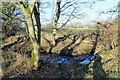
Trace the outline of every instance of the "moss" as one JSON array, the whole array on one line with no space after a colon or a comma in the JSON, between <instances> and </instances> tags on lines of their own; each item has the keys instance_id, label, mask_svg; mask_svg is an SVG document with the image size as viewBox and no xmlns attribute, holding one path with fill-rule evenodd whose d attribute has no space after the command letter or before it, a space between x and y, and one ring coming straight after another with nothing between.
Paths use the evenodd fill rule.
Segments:
<instances>
[{"instance_id":1,"label":"moss","mask_svg":"<svg viewBox=\"0 0 120 80\"><path fill-rule=\"evenodd\" d=\"M105 51L101 54L99 55L102 57L102 61L104 61L108 59L109 57L110 59L110 51Z\"/></svg>"},{"instance_id":2,"label":"moss","mask_svg":"<svg viewBox=\"0 0 120 80\"><path fill-rule=\"evenodd\" d=\"M32 65L34 65L35 59L33 48L31 54L31 59Z\"/></svg>"}]
</instances>

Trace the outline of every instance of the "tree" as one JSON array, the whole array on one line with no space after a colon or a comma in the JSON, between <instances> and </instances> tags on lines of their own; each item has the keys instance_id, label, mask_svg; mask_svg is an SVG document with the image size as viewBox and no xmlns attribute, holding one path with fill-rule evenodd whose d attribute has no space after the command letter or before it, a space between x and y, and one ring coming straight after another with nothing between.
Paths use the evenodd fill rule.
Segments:
<instances>
[{"instance_id":1,"label":"tree","mask_svg":"<svg viewBox=\"0 0 120 80\"><path fill-rule=\"evenodd\" d=\"M53 43L55 46L55 41L56 37L55 39L56 36L57 30L57 23L59 19L60 15L60 6L61 0L56 0L56 11L54 12L56 12L54 21L53 30Z\"/></svg>"},{"instance_id":2,"label":"tree","mask_svg":"<svg viewBox=\"0 0 120 80\"><path fill-rule=\"evenodd\" d=\"M1 22L2 26L1 31L2 29L3 36L2 36L4 39L12 35L12 36L16 34L16 32L21 30L22 29L21 26L21 22L23 22L19 19L15 17L19 15L19 11L17 14L16 10L18 10L12 3L8 2L3 2L2 5L1 12L0 10L1 18Z\"/></svg>"},{"instance_id":3,"label":"tree","mask_svg":"<svg viewBox=\"0 0 120 80\"><path fill-rule=\"evenodd\" d=\"M28 30L30 39L33 46L33 50L31 54L32 56L32 58L34 69L38 69L40 65L39 61L40 57L40 42L41 38L40 40L41 27L40 18L39 5L40 5L39 1L36 0L32 0L31 4L30 2L29 4L27 0L27 2L21 2L23 1L16 2L18 3L13 2L14 5L21 9L24 16L26 22L28 26Z\"/></svg>"},{"instance_id":4,"label":"tree","mask_svg":"<svg viewBox=\"0 0 120 80\"><path fill-rule=\"evenodd\" d=\"M53 41L51 42L50 40L46 39L45 40L49 43L51 47L49 51L49 53L52 53L52 49L56 46L57 46L58 42L57 44L57 40L60 40L58 39L64 38L65 33L64 35L63 33L63 37L57 37L56 34L57 36L57 31L61 28L65 26L68 22L75 18L76 18L80 19L83 14L84 13L80 12L80 8L79 10L80 6L80 4L84 4L88 2L82 2L78 0L72 1L68 0L64 0L66 1L64 2L60 0L55 0L55 8L55 12L52 13L56 15L53 15L54 18L53 21L54 19L53 24L52 32L53 34ZM59 20L62 22L63 22L61 26L59 27L58 28ZM53 6L54 4L54 3L52 4Z\"/></svg>"}]
</instances>

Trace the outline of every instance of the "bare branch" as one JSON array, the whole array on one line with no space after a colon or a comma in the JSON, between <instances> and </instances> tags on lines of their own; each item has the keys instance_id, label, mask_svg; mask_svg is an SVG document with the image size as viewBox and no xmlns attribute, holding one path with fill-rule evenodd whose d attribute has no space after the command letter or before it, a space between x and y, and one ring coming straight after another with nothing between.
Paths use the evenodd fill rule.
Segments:
<instances>
[{"instance_id":1,"label":"bare branch","mask_svg":"<svg viewBox=\"0 0 120 80\"><path fill-rule=\"evenodd\" d=\"M8 17L12 19L13 19L13 17L5 13L0 11L0 14L6 15Z\"/></svg>"},{"instance_id":2,"label":"bare branch","mask_svg":"<svg viewBox=\"0 0 120 80\"><path fill-rule=\"evenodd\" d=\"M66 0L65 4L61 7L61 9L65 7L67 4L72 3L69 1L70 2L66 2L69 0Z\"/></svg>"},{"instance_id":3,"label":"bare branch","mask_svg":"<svg viewBox=\"0 0 120 80\"><path fill-rule=\"evenodd\" d=\"M61 28L67 24L67 23L70 19L72 15L76 9L75 7L66 21L60 28Z\"/></svg>"},{"instance_id":4,"label":"bare branch","mask_svg":"<svg viewBox=\"0 0 120 80\"><path fill-rule=\"evenodd\" d=\"M17 7L20 8L19 4L17 4L17 3L13 1L12 3Z\"/></svg>"},{"instance_id":5,"label":"bare branch","mask_svg":"<svg viewBox=\"0 0 120 80\"><path fill-rule=\"evenodd\" d=\"M37 0L32 0L32 1L29 7L30 7L30 8L32 12L36 1Z\"/></svg>"},{"instance_id":6,"label":"bare branch","mask_svg":"<svg viewBox=\"0 0 120 80\"><path fill-rule=\"evenodd\" d=\"M66 9L73 5L77 3L78 0L76 1L75 2L68 5L67 7L63 7L61 8L61 12L65 11ZM64 6L67 4L68 4L67 2ZM69 1L69 3L70 3L70 2ZM63 10L62 11L62 9L63 9Z\"/></svg>"}]
</instances>

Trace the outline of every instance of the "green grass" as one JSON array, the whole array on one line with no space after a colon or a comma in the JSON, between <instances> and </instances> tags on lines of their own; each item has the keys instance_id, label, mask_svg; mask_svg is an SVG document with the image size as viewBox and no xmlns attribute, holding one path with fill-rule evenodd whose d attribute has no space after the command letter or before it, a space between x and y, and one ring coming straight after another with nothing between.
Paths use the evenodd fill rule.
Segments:
<instances>
[{"instance_id":1,"label":"green grass","mask_svg":"<svg viewBox=\"0 0 120 80\"><path fill-rule=\"evenodd\" d=\"M120 78L120 73L115 71L110 71L109 74L109 76L107 77L112 78Z\"/></svg>"},{"instance_id":2,"label":"green grass","mask_svg":"<svg viewBox=\"0 0 120 80\"><path fill-rule=\"evenodd\" d=\"M71 27L62 27L64 28L60 28L58 31L58 33L65 32L76 32L76 33L80 31L95 31L97 29L95 28L81 28L77 27L79 28ZM50 33L52 33L52 28L50 27L42 27L42 31Z\"/></svg>"}]
</instances>

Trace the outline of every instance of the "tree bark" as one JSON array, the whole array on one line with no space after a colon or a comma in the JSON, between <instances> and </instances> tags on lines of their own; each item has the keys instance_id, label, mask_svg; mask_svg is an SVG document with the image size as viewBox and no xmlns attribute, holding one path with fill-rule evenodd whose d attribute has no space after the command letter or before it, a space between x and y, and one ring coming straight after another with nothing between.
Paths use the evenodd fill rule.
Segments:
<instances>
[{"instance_id":1,"label":"tree bark","mask_svg":"<svg viewBox=\"0 0 120 80\"><path fill-rule=\"evenodd\" d=\"M55 41L56 37L55 39L56 36L57 30L57 23L59 19L60 15L60 6L61 0L56 0L56 11L54 12L56 12L54 21L53 30L53 43L55 46Z\"/></svg>"},{"instance_id":2,"label":"tree bark","mask_svg":"<svg viewBox=\"0 0 120 80\"><path fill-rule=\"evenodd\" d=\"M35 0L33 0L32 4L30 5L32 6L27 6L26 8L23 2L19 2L18 8L19 7L21 9L25 17L25 20L27 24L28 28L27 27L29 35L31 42L33 46L33 50L31 54L32 56L32 58L34 69L38 69L40 65L39 58L40 60L40 42L41 38L40 40L41 35L40 37L41 29L40 19L39 8L39 2L35 2Z\"/></svg>"},{"instance_id":3,"label":"tree bark","mask_svg":"<svg viewBox=\"0 0 120 80\"><path fill-rule=\"evenodd\" d=\"M36 59L33 61L33 65L37 68L39 67L39 58L40 54L39 56L40 52L40 38L38 41L37 37L37 33L36 35L34 28L32 28L36 26L33 26L31 19L31 16L30 15L26 15L26 18L25 18L27 22L28 26L28 29L31 42L33 46L33 52L34 56L32 56ZM39 33L38 32L38 34L39 34Z\"/></svg>"}]
</instances>

